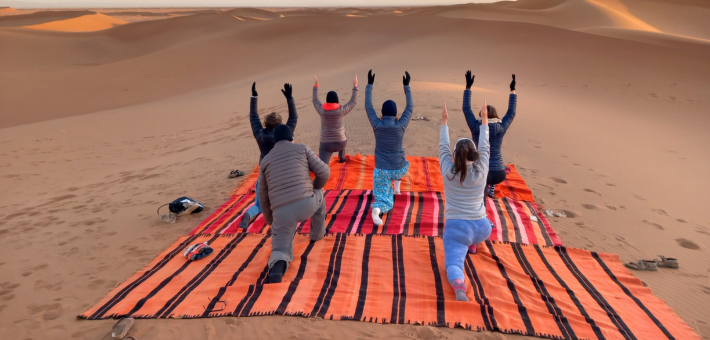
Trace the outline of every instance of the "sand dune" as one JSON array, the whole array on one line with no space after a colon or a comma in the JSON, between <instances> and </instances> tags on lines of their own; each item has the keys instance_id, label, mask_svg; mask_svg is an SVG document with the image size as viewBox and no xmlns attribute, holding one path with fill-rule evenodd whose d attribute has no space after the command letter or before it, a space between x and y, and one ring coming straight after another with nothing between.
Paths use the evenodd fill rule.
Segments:
<instances>
[{"instance_id":1,"label":"sand dune","mask_svg":"<svg viewBox=\"0 0 710 340\"><path fill-rule=\"evenodd\" d=\"M23 28L38 30L43 30L69 32L90 32L103 30L127 23L127 22L99 13L95 13L68 19L48 22L40 24L25 26Z\"/></svg>"},{"instance_id":2,"label":"sand dune","mask_svg":"<svg viewBox=\"0 0 710 340\"><path fill-rule=\"evenodd\" d=\"M85 10L79 10L77 11L40 11L29 14L7 15L9 16L0 17L0 27L20 27L24 26L35 25L57 21L76 18L86 15L91 15L96 14L96 12Z\"/></svg>"},{"instance_id":3,"label":"sand dune","mask_svg":"<svg viewBox=\"0 0 710 340\"><path fill-rule=\"evenodd\" d=\"M0 16L9 14L13 14L17 12L18 12L15 8L9 7L0 7Z\"/></svg>"},{"instance_id":4,"label":"sand dune","mask_svg":"<svg viewBox=\"0 0 710 340\"><path fill-rule=\"evenodd\" d=\"M620 38L650 42L655 42L649 34L635 35L622 33L624 29L658 33L657 41L661 43L677 38L682 40L682 36L701 39L700 44L710 37L710 26L705 19L710 16L710 11L705 7L698 7L692 2L677 5L664 2L650 3L644 0L523 0L515 2L505 2L490 4L473 4L452 6L433 10L439 15L455 18L522 22L549 25L562 28L578 30L589 33L599 33ZM609 28L622 30L611 35Z\"/></svg>"},{"instance_id":5,"label":"sand dune","mask_svg":"<svg viewBox=\"0 0 710 340\"><path fill-rule=\"evenodd\" d=\"M526 0L494 4L407 8L289 9L195 9L191 16L179 9L137 9L41 12L0 17L0 104L0 245L6 255L0 259L0 334L13 339L107 339L112 321L77 321L74 317L145 264L222 203L236 182L226 178L230 169L250 170L259 158L247 118L252 83L256 80L261 112L285 112L287 106L280 89L286 81L292 83L299 112L297 139L317 150L320 121L310 102L314 74L318 74L322 91L334 90L347 99L356 73L363 89L368 68L376 71L375 106L391 98L404 107L401 78L405 69L411 73L416 115L430 118L410 122L403 145L409 155L436 156L441 106L449 104L452 140L470 135L461 112L464 72L470 68L475 75L473 107L478 110L485 99L501 113L506 109L511 72L518 76L518 115L504 143L503 157L516 165L536 195L536 200L548 208L567 211L567 217L551 221L567 246L619 254L625 262L662 254L680 259L681 269L636 274L700 335L710 339L710 255L710 211L704 198L710 186L703 176L709 172L710 113L710 47L703 17L709 8L691 0ZM193 319L189 320L138 320L131 334L139 339L216 338L235 333L244 338L345 338L437 339L524 339L517 336L410 325L402 326L283 317ZM86 16L105 23L107 14L138 16L142 11L174 17L124 24L110 29L78 34L20 28L64 21L65 29L88 27ZM373 154L375 141L364 110L364 94L346 121L349 153ZM156 207L184 194L202 201L208 210L169 225L155 220Z\"/></svg>"}]
</instances>

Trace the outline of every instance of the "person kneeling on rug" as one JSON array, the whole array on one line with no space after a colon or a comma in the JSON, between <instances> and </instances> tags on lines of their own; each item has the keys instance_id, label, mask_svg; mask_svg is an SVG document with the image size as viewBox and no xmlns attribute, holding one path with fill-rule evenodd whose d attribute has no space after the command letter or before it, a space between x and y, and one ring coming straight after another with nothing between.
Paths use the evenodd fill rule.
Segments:
<instances>
[{"instance_id":1,"label":"person kneeling on rug","mask_svg":"<svg viewBox=\"0 0 710 340\"><path fill-rule=\"evenodd\" d=\"M293 239L298 223L311 218L310 233L311 240L316 241L322 239L325 234L325 227L326 205L322 189L328 181L330 174L330 167L318 158L314 152L306 145L293 143L293 132L289 126L281 124L274 129L274 147L262 160L260 164L258 195L261 205L263 217L268 224L272 225L272 251L268 262L270 283L279 283L293 258ZM311 181L310 172L315 173L315 178Z\"/></svg>"},{"instance_id":2,"label":"person kneeling on rug","mask_svg":"<svg viewBox=\"0 0 710 340\"><path fill-rule=\"evenodd\" d=\"M374 202L371 206L372 210L372 218L375 225L383 225L381 215L391 210L394 204L394 194L400 194L400 186L401 180L409 170L409 163L406 159L403 144L403 137L413 112L413 104L411 90L409 85L411 78L407 71L403 77L404 90L406 97L406 106L400 119L396 119L397 111L396 103L390 99L384 102L382 108L382 118L378 117L372 102L372 93L375 76L370 69L368 73L368 84L366 88L366 101L365 106L367 114L374 131L376 141L375 156L375 169L373 173L373 186ZM395 180L394 191L391 182Z\"/></svg>"},{"instance_id":3,"label":"person kneeling on rug","mask_svg":"<svg viewBox=\"0 0 710 340\"><path fill-rule=\"evenodd\" d=\"M456 299L460 301L468 301L466 294L467 289L464 279L464 262L468 252L475 254L477 245L489 238L492 230L491 224L487 217L484 201L484 194L488 172L490 151L488 117L486 113L486 106L484 101L482 120L480 127L478 150L471 139L463 138L457 141L454 147L453 158L450 149L449 133L447 124L448 120L448 112L445 104L443 108L439 147L440 170L443 178L445 198L445 217L446 221L443 237L447 277L456 294Z\"/></svg>"},{"instance_id":4,"label":"person kneeling on rug","mask_svg":"<svg viewBox=\"0 0 710 340\"><path fill-rule=\"evenodd\" d=\"M251 91L252 93L250 107L250 122L254 136L260 150L260 162L271 151L275 144L274 137L274 129L282 123L282 118L278 113L272 112L265 117L263 126L259 118L258 109L258 95L254 81ZM292 85L287 83L281 91L287 100L288 110L289 117L286 124L294 133L298 119L297 109L294 98L292 96ZM257 194L254 204L243 216L239 228L246 229L253 218L263 211ZM257 181L255 190L258 191L259 181Z\"/></svg>"}]
</instances>

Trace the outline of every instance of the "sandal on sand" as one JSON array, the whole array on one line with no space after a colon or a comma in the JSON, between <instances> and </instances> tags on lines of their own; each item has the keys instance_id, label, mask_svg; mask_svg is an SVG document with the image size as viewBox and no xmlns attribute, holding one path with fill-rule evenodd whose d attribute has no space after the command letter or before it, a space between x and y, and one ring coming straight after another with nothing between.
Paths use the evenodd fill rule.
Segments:
<instances>
[{"instance_id":1,"label":"sandal on sand","mask_svg":"<svg viewBox=\"0 0 710 340\"><path fill-rule=\"evenodd\" d=\"M230 178L234 178L243 176L246 174L243 171L239 170L234 170L230 172L229 177Z\"/></svg>"},{"instance_id":2,"label":"sandal on sand","mask_svg":"<svg viewBox=\"0 0 710 340\"><path fill-rule=\"evenodd\" d=\"M651 271L657 271L657 266L656 261L639 260L638 262L630 262L624 263L624 266L631 269L635 270L644 271L644 270Z\"/></svg>"},{"instance_id":3,"label":"sandal on sand","mask_svg":"<svg viewBox=\"0 0 710 340\"><path fill-rule=\"evenodd\" d=\"M676 258L666 258L666 257L662 255L658 255L661 259L660 261L656 260L658 268L659 267L665 267L669 268L678 269L679 265Z\"/></svg>"},{"instance_id":4,"label":"sandal on sand","mask_svg":"<svg viewBox=\"0 0 710 340\"><path fill-rule=\"evenodd\" d=\"M112 330L112 337L115 339L124 339L134 323L134 319L130 317L126 317L128 318L123 318L119 320L113 325Z\"/></svg>"}]
</instances>

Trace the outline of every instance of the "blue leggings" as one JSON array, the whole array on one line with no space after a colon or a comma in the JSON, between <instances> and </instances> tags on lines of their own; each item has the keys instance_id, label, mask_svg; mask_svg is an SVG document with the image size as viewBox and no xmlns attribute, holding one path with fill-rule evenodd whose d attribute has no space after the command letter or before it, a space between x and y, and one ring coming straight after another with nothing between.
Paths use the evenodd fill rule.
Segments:
<instances>
[{"instance_id":1,"label":"blue leggings","mask_svg":"<svg viewBox=\"0 0 710 340\"><path fill-rule=\"evenodd\" d=\"M250 218L252 218L262 212L258 197L258 180L255 185L255 192L256 190L255 199L255 203L252 207L247 210L248 215L249 213Z\"/></svg>"},{"instance_id":2,"label":"blue leggings","mask_svg":"<svg viewBox=\"0 0 710 340\"><path fill-rule=\"evenodd\" d=\"M468 252L468 246L478 244L488 239L492 230L491 224L487 217L479 220L447 220L445 225L443 238L445 257L445 264L447 272L447 276L450 283L457 279L464 280L464 262Z\"/></svg>"},{"instance_id":3,"label":"blue leggings","mask_svg":"<svg viewBox=\"0 0 710 340\"><path fill-rule=\"evenodd\" d=\"M404 168L396 170L383 170L376 167L373 173L373 187L374 201L371 206L373 208L379 208L382 213L387 213L393 208L394 202L394 195L392 181L401 180L407 173L410 165L408 160Z\"/></svg>"}]
</instances>

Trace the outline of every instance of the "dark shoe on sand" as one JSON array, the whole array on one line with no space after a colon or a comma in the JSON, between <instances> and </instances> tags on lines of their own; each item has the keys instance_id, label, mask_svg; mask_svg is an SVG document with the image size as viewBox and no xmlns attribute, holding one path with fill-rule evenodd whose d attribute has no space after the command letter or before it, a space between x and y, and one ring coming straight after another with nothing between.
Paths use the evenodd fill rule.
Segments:
<instances>
[{"instance_id":1,"label":"dark shoe on sand","mask_svg":"<svg viewBox=\"0 0 710 340\"><path fill-rule=\"evenodd\" d=\"M270 270L269 273L269 283L281 283L282 279L283 274L284 275L286 268L286 261L281 260L276 262Z\"/></svg>"}]
</instances>

